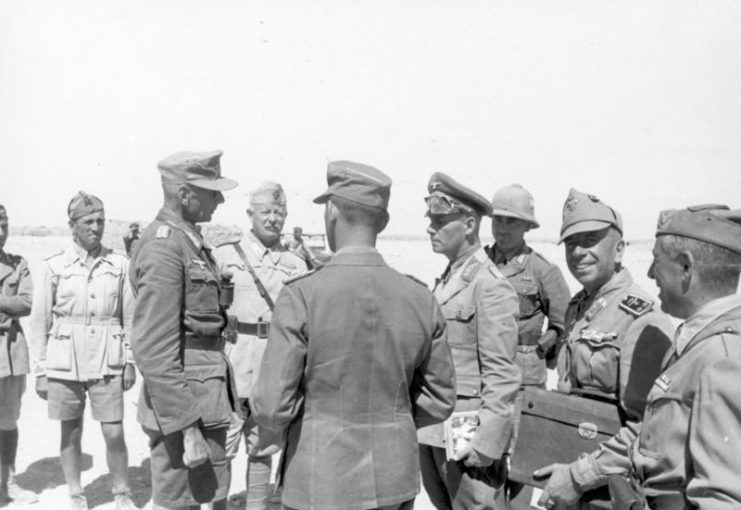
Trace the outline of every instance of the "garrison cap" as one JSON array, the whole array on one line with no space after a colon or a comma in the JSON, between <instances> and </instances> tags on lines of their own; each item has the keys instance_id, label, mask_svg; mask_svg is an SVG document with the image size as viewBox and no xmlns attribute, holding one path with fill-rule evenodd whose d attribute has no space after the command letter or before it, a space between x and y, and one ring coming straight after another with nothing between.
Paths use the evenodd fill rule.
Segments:
<instances>
[{"instance_id":1,"label":"garrison cap","mask_svg":"<svg viewBox=\"0 0 741 510\"><path fill-rule=\"evenodd\" d=\"M529 191L519 184L514 184L500 188L496 191L492 200L492 210L491 217L498 216L510 217L520 219L530 223L533 228L538 228L539 224L536 219L534 213L534 200L532 195Z\"/></svg>"},{"instance_id":2,"label":"garrison cap","mask_svg":"<svg viewBox=\"0 0 741 510\"><path fill-rule=\"evenodd\" d=\"M275 204L285 206L286 204L286 197L282 186L278 183L271 181L266 181L261 184L255 189L250 192L249 197L249 204Z\"/></svg>"},{"instance_id":3,"label":"garrison cap","mask_svg":"<svg viewBox=\"0 0 741 510\"><path fill-rule=\"evenodd\" d=\"M430 178L427 189L431 196L425 198L428 208L426 216L437 214L448 214L457 209L463 212L473 213L478 216L487 216L491 214L492 206L486 198L473 190L459 183L445 173L435 171Z\"/></svg>"},{"instance_id":4,"label":"garrison cap","mask_svg":"<svg viewBox=\"0 0 741 510\"><path fill-rule=\"evenodd\" d=\"M217 191L225 191L233 189L239 184L235 181L221 176L220 159L223 153L221 150L206 152L178 152L167 157L157 164L163 183L176 184L190 184L197 187Z\"/></svg>"},{"instance_id":5,"label":"garrison cap","mask_svg":"<svg viewBox=\"0 0 741 510\"><path fill-rule=\"evenodd\" d=\"M726 248L741 255L741 210L731 210L727 205L711 204L703 204L680 209L665 210L660 213L656 233L657 238L664 235L673 235L691 238Z\"/></svg>"},{"instance_id":6,"label":"garrison cap","mask_svg":"<svg viewBox=\"0 0 741 510\"><path fill-rule=\"evenodd\" d=\"M333 196L339 197L370 207L382 210L387 210L390 196L391 178L375 167L351 161L331 161L327 167L327 177L328 189L323 193L314 199L314 203L320 204L325 203Z\"/></svg>"},{"instance_id":7,"label":"garrison cap","mask_svg":"<svg viewBox=\"0 0 741 510\"><path fill-rule=\"evenodd\" d=\"M79 191L71 200L68 205L68 218L73 221L92 213L104 210L103 202L97 197L82 191Z\"/></svg>"},{"instance_id":8,"label":"garrison cap","mask_svg":"<svg viewBox=\"0 0 741 510\"><path fill-rule=\"evenodd\" d=\"M559 243L564 241L568 237L577 233L596 231L613 226L623 235L622 218L618 212L595 196L581 192L572 188L563 206L563 218L560 235Z\"/></svg>"}]
</instances>

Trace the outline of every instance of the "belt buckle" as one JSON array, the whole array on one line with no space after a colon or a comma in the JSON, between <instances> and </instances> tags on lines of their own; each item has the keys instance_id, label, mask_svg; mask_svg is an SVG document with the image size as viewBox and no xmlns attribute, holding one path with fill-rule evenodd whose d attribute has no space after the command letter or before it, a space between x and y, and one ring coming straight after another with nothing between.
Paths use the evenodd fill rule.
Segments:
<instances>
[{"instance_id":1,"label":"belt buckle","mask_svg":"<svg viewBox=\"0 0 741 510\"><path fill-rule=\"evenodd\" d=\"M270 324L269 322L259 321L257 323L257 337L263 339L268 337L269 330Z\"/></svg>"}]
</instances>

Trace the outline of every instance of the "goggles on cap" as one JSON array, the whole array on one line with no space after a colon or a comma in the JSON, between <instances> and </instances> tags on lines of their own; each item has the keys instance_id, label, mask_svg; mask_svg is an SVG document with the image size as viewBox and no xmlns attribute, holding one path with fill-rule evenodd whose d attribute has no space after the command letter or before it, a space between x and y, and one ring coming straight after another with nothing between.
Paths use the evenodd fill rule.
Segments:
<instances>
[{"instance_id":1,"label":"goggles on cap","mask_svg":"<svg viewBox=\"0 0 741 510\"><path fill-rule=\"evenodd\" d=\"M475 214L474 210L468 206L444 194L435 194L429 196L424 199L428 209L427 215L444 215L463 212L471 214Z\"/></svg>"}]
</instances>

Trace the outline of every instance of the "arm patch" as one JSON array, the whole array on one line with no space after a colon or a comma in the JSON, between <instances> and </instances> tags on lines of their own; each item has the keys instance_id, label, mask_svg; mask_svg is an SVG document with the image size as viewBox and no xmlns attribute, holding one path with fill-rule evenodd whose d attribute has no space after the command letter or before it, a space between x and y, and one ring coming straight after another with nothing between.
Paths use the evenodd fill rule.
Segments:
<instances>
[{"instance_id":1,"label":"arm patch","mask_svg":"<svg viewBox=\"0 0 741 510\"><path fill-rule=\"evenodd\" d=\"M640 317L651 310L653 306L653 301L634 294L626 294L619 304L619 308L636 317Z\"/></svg>"},{"instance_id":2,"label":"arm patch","mask_svg":"<svg viewBox=\"0 0 741 510\"><path fill-rule=\"evenodd\" d=\"M162 225L160 226L159 226L156 232L156 238L161 239L165 239L169 237L170 235L171 230L169 226L167 225Z\"/></svg>"}]
</instances>

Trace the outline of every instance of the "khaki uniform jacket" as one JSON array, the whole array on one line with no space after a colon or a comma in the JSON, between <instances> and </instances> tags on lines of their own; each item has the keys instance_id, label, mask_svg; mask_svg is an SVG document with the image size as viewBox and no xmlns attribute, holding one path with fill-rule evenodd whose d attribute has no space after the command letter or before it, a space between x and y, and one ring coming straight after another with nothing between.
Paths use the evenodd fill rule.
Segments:
<instances>
[{"instance_id":1,"label":"khaki uniform jacket","mask_svg":"<svg viewBox=\"0 0 741 510\"><path fill-rule=\"evenodd\" d=\"M226 316L219 306L220 280L215 262L200 235L194 228L168 210L162 209L144 232L131 257L131 283L136 295L132 341L133 354L144 380L138 406L138 420L145 428L167 434L179 431L199 420L203 427L227 427L236 408L236 391L233 385L228 361L223 351L222 333L226 324Z\"/></svg>"},{"instance_id":2,"label":"khaki uniform jacket","mask_svg":"<svg viewBox=\"0 0 741 510\"><path fill-rule=\"evenodd\" d=\"M32 299L32 282L27 263L22 257L9 254L0 249L0 377L16 376L29 373L29 361L28 348L19 319L30 314Z\"/></svg>"},{"instance_id":3,"label":"khaki uniform jacket","mask_svg":"<svg viewBox=\"0 0 741 510\"><path fill-rule=\"evenodd\" d=\"M521 248L508 260L496 249L496 245L487 248L488 255L516 291L519 299L518 334L518 346L516 361L522 372L522 385L544 385L547 378L546 359L555 353L556 341L546 344L543 338L543 328L547 320L547 329L554 330L560 337L564 330L564 317L570 297L570 291L559 268L523 242Z\"/></svg>"},{"instance_id":4,"label":"khaki uniform jacket","mask_svg":"<svg viewBox=\"0 0 741 510\"><path fill-rule=\"evenodd\" d=\"M670 346L673 328L668 316L656 309L653 300L639 287L635 285L628 270L624 268L618 272L594 294L589 296L583 291L576 294L569 304L566 316L566 331L558 361L559 391L586 390L615 398L624 412L626 424L615 436L601 445L600 449L581 458L570 466L575 482L585 490L604 484L610 474L627 473L630 466L627 450L639 431L647 394L651 385L660 372L663 358Z\"/></svg>"},{"instance_id":5,"label":"khaki uniform jacket","mask_svg":"<svg viewBox=\"0 0 741 510\"><path fill-rule=\"evenodd\" d=\"M441 422L451 414L455 401L453 364L445 336L445 322L430 291L422 284L389 268L375 249L358 247L339 250L323 268L287 282L276 304L270 335L252 403L256 421L286 438L281 469L284 485L282 504L299 509L366 509L398 504L415 497L419 490L419 458L415 427Z\"/></svg>"},{"instance_id":6,"label":"khaki uniform jacket","mask_svg":"<svg viewBox=\"0 0 741 510\"><path fill-rule=\"evenodd\" d=\"M240 323L256 324L258 321L270 323L273 314L266 301L260 294L244 262L235 248L235 243L227 243L216 248L213 252L220 272L229 272L233 273L234 299L228 315L236 316ZM277 243L275 249L268 249L249 232L239 243L244 253L272 300L276 301L285 281L307 271L306 263L297 256L286 249L281 243ZM225 350L234 369L237 390L239 398L250 398L259 373L259 368L268 339L240 333L236 342L227 344Z\"/></svg>"},{"instance_id":7,"label":"khaki uniform jacket","mask_svg":"<svg viewBox=\"0 0 741 510\"><path fill-rule=\"evenodd\" d=\"M448 339L455 365L457 396L456 411L477 411L480 424L471 444L475 450L497 460L505 453L513 431L514 403L521 381L520 371L515 362L515 352L517 344L517 331L516 318L519 312L518 300L514 289L480 247L446 282L439 280L434 289L434 294L440 305L448 327ZM420 443L444 448L443 424L439 424L420 430L418 435Z\"/></svg>"},{"instance_id":8,"label":"khaki uniform jacket","mask_svg":"<svg viewBox=\"0 0 741 510\"><path fill-rule=\"evenodd\" d=\"M639 439L633 444L632 453L633 471L649 496L686 494L687 501L700 509L728 510L741 508L741 389L739 385L741 374L741 298L735 297L735 306L697 332L680 354L673 350L669 353L665 370L654 382L649 395Z\"/></svg>"},{"instance_id":9,"label":"khaki uniform jacket","mask_svg":"<svg viewBox=\"0 0 741 510\"><path fill-rule=\"evenodd\" d=\"M128 279L128 258L103 246L89 269L85 262L86 252L75 244L65 250L45 259L40 280L36 286L30 325L30 340L36 363L36 373L51 378L78 381L97 380L109 375L121 375L126 362L133 363L129 345L129 336L133 306L133 297Z\"/></svg>"}]
</instances>

